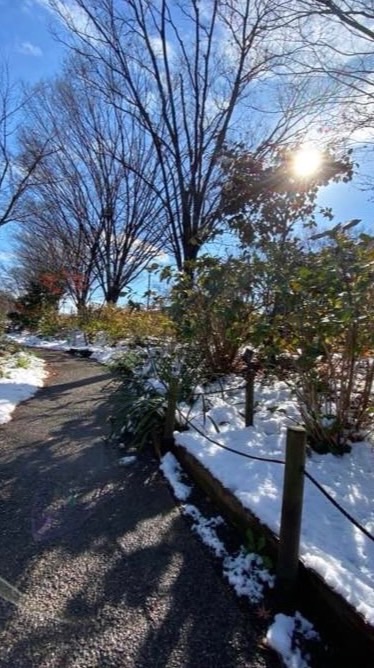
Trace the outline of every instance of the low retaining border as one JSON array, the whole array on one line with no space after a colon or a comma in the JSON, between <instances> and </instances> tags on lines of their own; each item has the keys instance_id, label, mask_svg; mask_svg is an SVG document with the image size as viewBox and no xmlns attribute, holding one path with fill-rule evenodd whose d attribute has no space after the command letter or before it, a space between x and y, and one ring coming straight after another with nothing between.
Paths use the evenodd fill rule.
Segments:
<instances>
[{"instance_id":1,"label":"low retaining border","mask_svg":"<svg viewBox=\"0 0 374 668\"><path fill-rule=\"evenodd\" d=\"M320 620L333 636L354 653L357 663L362 668L374 664L374 628L365 622L361 615L339 594L331 589L321 577L314 571L305 567L299 559L299 580L298 589L299 595L311 602L313 609L317 610ZM242 534L249 528L263 535L266 541L268 553L275 562L278 555L278 539L274 533L254 515L240 503L233 493L227 489L194 457L181 446L170 440L168 444L171 450L183 467L211 499L225 518Z\"/></svg>"}]
</instances>

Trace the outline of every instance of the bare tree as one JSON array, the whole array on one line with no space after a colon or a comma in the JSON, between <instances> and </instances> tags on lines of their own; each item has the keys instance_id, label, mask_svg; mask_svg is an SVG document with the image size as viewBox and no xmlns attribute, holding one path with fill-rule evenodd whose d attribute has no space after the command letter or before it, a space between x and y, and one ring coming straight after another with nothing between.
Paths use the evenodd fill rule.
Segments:
<instances>
[{"instance_id":1,"label":"bare tree","mask_svg":"<svg viewBox=\"0 0 374 668\"><path fill-rule=\"evenodd\" d=\"M61 240L62 230L53 228L49 219L43 219L42 211L38 216L38 210L34 208L34 203L31 198L24 204L23 213L28 219L28 225L18 226L14 235L13 253L14 257L14 264L8 270L8 276L16 292L23 294L32 283L36 283L40 276L47 276L54 280L63 290L64 294L70 296L78 309L83 309L90 293L89 288L84 282L85 274L84 275L85 266L82 260L79 274L74 274L71 268L76 260L69 255L70 246L74 248L74 243L63 244Z\"/></svg>"},{"instance_id":2,"label":"bare tree","mask_svg":"<svg viewBox=\"0 0 374 668\"><path fill-rule=\"evenodd\" d=\"M43 162L37 172L38 181L33 188L24 213L28 219L32 218L47 237L53 239L62 255L69 291L79 308L84 307L91 289L99 284L107 302L116 303L122 291L159 252L162 225L160 207L152 185L155 169L153 151L145 144L135 125L116 113L88 83L85 69L76 59L66 70L64 76L48 87L42 86L29 107L29 115L33 122L23 136L29 145L40 136L52 136L56 151L52 158Z\"/></svg>"},{"instance_id":3,"label":"bare tree","mask_svg":"<svg viewBox=\"0 0 374 668\"><path fill-rule=\"evenodd\" d=\"M374 84L373 73L374 35L373 23L374 17L374 0L301 0L300 4L309 20L308 29L302 29L300 38L304 46L304 53L298 64L308 77L328 78L331 83L330 104L335 107L335 115L340 132L347 136L351 135L360 141L367 138L372 139L372 131L374 120Z\"/></svg>"},{"instance_id":4,"label":"bare tree","mask_svg":"<svg viewBox=\"0 0 374 668\"><path fill-rule=\"evenodd\" d=\"M28 153L16 153L17 136L22 119L22 115L27 101L27 95L23 94L18 85L11 83L6 65L0 63L0 226L17 219L19 205L30 184L36 169L45 155L49 153L50 149L48 138L43 141L34 142L33 147L29 147Z\"/></svg>"},{"instance_id":5,"label":"bare tree","mask_svg":"<svg viewBox=\"0 0 374 668\"><path fill-rule=\"evenodd\" d=\"M161 186L159 190L168 220L168 246L181 270L195 260L202 245L214 236L220 216L221 171L219 159L225 144L241 137L253 153L263 155L281 142L304 136L323 97L320 85L300 80L296 83L287 75L286 62L301 48L293 37L294 23L299 15L293 3L270 0L210 0L206 2L169 0L124 0L118 3L111 0L75 0L81 19L79 26L56 0L49 2L74 36L73 47L91 61L95 73L94 85L101 89L117 110L126 114L131 113L157 152Z\"/></svg>"},{"instance_id":6,"label":"bare tree","mask_svg":"<svg viewBox=\"0 0 374 668\"><path fill-rule=\"evenodd\" d=\"M372 0L314 0L315 9L324 16L335 17L346 26L367 38L374 41L374 31L371 26L374 16L374 4Z\"/></svg>"}]
</instances>

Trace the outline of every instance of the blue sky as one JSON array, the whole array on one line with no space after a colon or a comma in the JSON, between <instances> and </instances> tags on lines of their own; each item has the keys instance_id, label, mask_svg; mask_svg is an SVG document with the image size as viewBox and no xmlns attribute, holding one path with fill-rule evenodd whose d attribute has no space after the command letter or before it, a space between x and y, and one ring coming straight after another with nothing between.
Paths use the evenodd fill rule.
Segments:
<instances>
[{"instance_id":1,"label":"blue sky","mask_svg":"<svg viewBox=\"0 0 374 668\"><path fill-rule=\"evenodd\" d=\"M44 78L52 77L58 70L64 56L63 46L54 38L51 32L52 23L50 13L42 5L42 0L0 0L0 59L7 64L12 82L21 81L27 84L33 84ZM6 225L0 228L0 262L7 262L10 258L10 246L11 226Z\"/></svg>"},{"instance_id":2,"label":"blue sky","mask_svg":"<svg viewBox=\"0 0 374 668\"><path fill-rule=\"evenodd\" d=\"M20 79L29 83L34 83L41 79L53 75L58 69L63 57L63 48L51 34L52 16L44 6L42 0L0 0L0 54L8 63L13 80Z\"/></svg>"},{"instance_id":3,"label":"blue sky","mask_svg":"<svg viewBox=\"0 0 374 668\"><path fill-rule=\"evenodd\" d=\"M8 64L12 81L21 80L26 83L33 84L40 80L57 74L64 56L64 47L56 40L51 31L53 24L52 16L45 6L45 0L0 0L0 55ZM324 189L321 195L321 204L332 207L336 215L335 222L348 220L352 218L362 218L367 230L374 232L374 203L369 202L369 193L361 192L358 185L335 184ZM11 226L0 227L0 260L6 260L10 250L9 245Z\"/></svg>"}]
</instances>

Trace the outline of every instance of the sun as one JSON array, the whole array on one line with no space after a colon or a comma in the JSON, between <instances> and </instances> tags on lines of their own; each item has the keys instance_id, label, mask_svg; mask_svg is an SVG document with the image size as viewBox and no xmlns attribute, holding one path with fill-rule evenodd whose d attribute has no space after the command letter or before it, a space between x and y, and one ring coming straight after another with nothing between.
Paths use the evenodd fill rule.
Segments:
<instances>
[{"instance_id":1,"label":"sun","mask_svg":"<svg viewBox=\"0 0 374 668\"><path fill-rule=\"evenodd\" d=\"M322 154L318 149L311 146L302 146L294 155L292 161L292 169L295 175L302 178L312 176L318 171L322 164Z\"/></svg>"}]
</instances>

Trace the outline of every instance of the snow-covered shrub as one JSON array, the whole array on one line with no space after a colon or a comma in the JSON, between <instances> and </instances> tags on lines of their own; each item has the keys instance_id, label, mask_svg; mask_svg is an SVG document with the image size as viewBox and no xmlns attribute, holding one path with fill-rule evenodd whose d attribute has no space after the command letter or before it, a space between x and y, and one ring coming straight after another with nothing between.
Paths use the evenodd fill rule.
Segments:
<instances>
[{"instance_id":1,"label":"snow-covered shrub","mask_svg":"<svg viewBox=\"0 0 374 668\"><path fill-rule=\"evenodd\" d=\"M171 339L162 342L132 347L114 361L111 367L119 380L116 394L115 417L112 421L114 435L123 434L121 440L141 448L155 437L159 438L163 433L169 393L172 386L175 393L177 402L191 400L197 384L201 381L200 370L189 357L187 349ZM179 418L176 414L176 423Z\"/></svg>"},{"instance_id":2,"label":"snow-covered shrub","mask_svg":"<svg viewBox=\"0 0 374 668\"><path fill-rule=\"evenodd\" d=\"M132 349L125 353L111 365L120 381L118 385L114 400L115 416L112 420L113 436L119 437L126 446L141 448L148 444L159 440L162 436L167 408L167 393L171 378L174 371L170 358L170 346L162 347L149 346Z\"/></svg>"}]
</instances>

